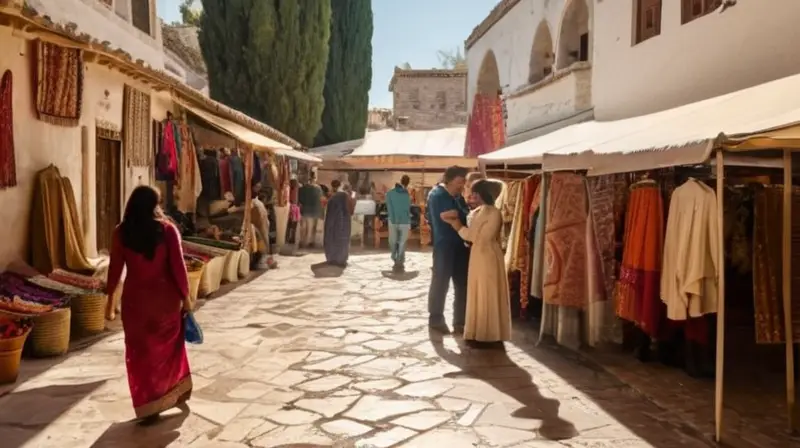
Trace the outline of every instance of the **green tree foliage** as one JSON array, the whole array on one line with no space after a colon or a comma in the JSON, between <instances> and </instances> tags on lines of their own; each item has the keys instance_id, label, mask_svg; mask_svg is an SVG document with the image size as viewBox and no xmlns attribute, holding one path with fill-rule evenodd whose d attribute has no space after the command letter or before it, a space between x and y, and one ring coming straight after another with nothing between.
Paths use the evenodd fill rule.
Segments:
<instances>
[{"instance_id":1,"label":"green tree foliage","mask_svg":"<svg viewBox=\"0 0 800 448\"><path fill-rule=\"evenodd\" d=\"M370 0L330 0L332 9L330 47L324 93L325 107L322 117L322 128L315 140L315 144L319 146L363 138L367 122L369 95L372 79L372 56L373 14Z\"/></svg>"},{"instance_id":2,"label":"green tree foliage","mask_svg":"<svg viewBox=\"0 0 800 448\"><path fill-rule=\"evenodd\" d=\"M179 9L182 19L182 23L186 25L199 26L200 22L201 12L198 8L195 7L196 0L182 0Z\"/></svg>"},{"instance_id":3,"label":"green tree foliage","mask_svg":"<svg viewBox=\"0 0 800 448\"><path fill-rule=\"evenodd\" d=\"M231 107L242 111L280 130L306 146L311 146L321 126L321 118L324 105L323 92L328 55L328 44L330 33L331 6L329 0L202 0L203 13L200 22L199 42L208 68L210 92L213 98Z\"/></svg>"},{"instance_id":4,"label":"green tree foliage","mask_svg":"<svg viewBox=\"0 0 800 448\"><path fill-rule=\"evenodd\" d=\"M441 50L437 52L437 57L439 60L441 68L446 69L466 69L466 59L460 47L458 47L454 50Z\"/></svg>"}]
</instances>

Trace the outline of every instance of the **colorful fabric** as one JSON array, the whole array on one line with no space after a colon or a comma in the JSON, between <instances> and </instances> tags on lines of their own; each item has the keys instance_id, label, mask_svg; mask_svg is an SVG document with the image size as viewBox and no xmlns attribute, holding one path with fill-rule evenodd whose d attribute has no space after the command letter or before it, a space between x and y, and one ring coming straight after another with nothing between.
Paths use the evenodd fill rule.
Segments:
<instances>
[{"instance_id":1,"label":"colorful fabric","mask_svg":"<svg viewBox=\"0 0 800 448\"><path fill-rule=\"evenodd\" d=\"M240 244L225 241L221 241L207 238L199 237L185 237L183 241L191 242L215 248L229 250L237 250L241 249Z\"/></svg>"},{"instance_id":2,"label":"colorful fabric","mask_svg":"<svg viewBox=\"0 0 800 448\"><path fill-rule=\"evenodd\" d=\"M324 240L323 242L326 260L329 264L340 265L344 265L348 262L350 245L351 227L352 223L351 218L351 213L350 198L347 193L339 191L333 194L328 202L324 222Z\"/></svg>"},{"instance_id":3,"label":"colorful fabric","mask_svg":"<svg viewBox=\"0 0 800 448\"><path fill-rule=\"evenodd\" d=\"M219 171L220 187L223 194L227 192L233 192L231 170L229 157L225 156L219 158L218 164L219 166Z\"/></svg>"},{"instance_id":4,"label":"colorful fabric","mask_svg":"<svg viewBox=\"0 0 800 448\"><path fill-rule=\"evenodd\" d=\"M654 182L644 182L632 185L625 223L625 232L622 263L615 293L617 316L634 323L652 337L657 337L666 308L660 298L660 282L664 229L664 219L663 202L659 186Z\"/></svg>"},{"instance_id":5,"label":"colorful fabric","mask_svg":"<svg viewBox=\"0 0 800 448\"><path fill-rule=\"evenodd\" d=\"M6 70L0 81L0 189L13 187L17 185L14 140L13 117L13 78L11 70Z\"/></svg>"},{"instance_id":6,"label":"colorful fabric","mask_svg":"<svg viewBox=\"0 0 800 448\"><path fill-rule=\"evenodd\" d=\"M782 257L783 187L768 187L756 192L755 201L754 246L754 256L753 271L756 342L761 344L782 343L786 340L784 318L782 286L783 282ZM800 239L795 235L800 235L800 191L794 190L792 197L792 292L791 308L794 342L800 342L800 295L794 293L800 286Z\"/></svg>"},{"instance_id":7,"label":"colorful fabric","mask_svg":"<svg viewBox=\"0 0 800 448\"><path fill-rule=\"evenodd\" d=\"M41 287L27 282L25 278L19 275L13 273L5 272L0 275L0 293L6 296L12 297L17 296L24 300L55 306L60 306L69 302L65 293Z\"/></svg>"},{"instance_id":8,"label":"colorful fabric","mask_svg":"<svg viewBox=\"0 0 800 448\"><path fill-rule=\"evenodd\" d=\"M102 279L95 277L80 274L71 272L61 269L56 269L47 277L53 280L68 285L86 290L95 291L103 290L105 288L105 284Z\"/></svg>"},{"instance_id":9,"label":"colorful fabric","mask_svg":"<svg viewBox=\"0 0 800 448\"><path fill-rule=\"evenodd\" d=\"M186 125L180 125L180 131L182 138L182 155L180 159L180 172L179 179L176 186L177 202L176 200L178 210L183 213L193 213L196 211L197 199L202 193L202 183L199 165L195 145L190 126Z\"/></svg>"},{"instance_id":10,"label":"colorful fabric","mask_svg":"<svg viewBox=\"0 0 800 448\"><path fill-rule=\"evenodd\" d=\"M39 275L25 279L27 282L41 287L47 289L70 295L84 295L92 293L92 291L57 281L42 275Z\"/></svg>"},{"instance_id":11,"label":"colorful fabric","mask_svg":"<svg viewBox=\"0 0 800 448\"><path fill-rule=\"evenodd\" d=\"M151 99L149 94L138 90L128 85L124 85L123 100L123 145L127 165L146 167L152 166L151 131Z\"/></svg>"},{"instance_id":12,"label":"colorful fabric","mask_svg":"<svg viewBox=\"0 0 800 448\"><path fill-rule=\"evenodd\" d=\"M177 178L179 160L178 156L179 146L179 131L177 125L169 119L164 124L160 151L157 157L157 169L161 179L174 180Z\"/></svg>"},{"instance_id":13,"label":"colorful fabric","mask_svg":"<svg viewBox=\"0 0 800 448\"><path fill-rule=\"evenodd\" d=\"M77 272L93 272L94 268L86 256L84 250L83 232L80 227L74 195L69 178L62 178L57 168L52 165L37 173L33 200L31 226L31 264L40 273L47 274L58 268L62 268Z\"/></svg>"},{"instance_id":14,"label":"colorful fabric","mask_svg":"<svg viewBox=\"0 0 800 448\"><path fill-rule=\"evenodd\" d=\"M545 261L547 268L544 284L544 301L548 304L574 308L583 308L586 304L587 259L586 230L588 213L587 208L587 194L582 176L569 173L556 173L552 175L548 201L548 214L545 232Z\"/></svg>"},{"instance_id":15,"label":"colorful fabric","mask_svg":"<svg viewBox=\"0 0 800 448\"><path fill-rule=\"evenodd\" d=\"M522 218L520 230L522 235L519 239L518 260L517 265L521 273L520 278L520 309L524 316L528 305L530 290L531 264L532 266L531 251L532 241L528 240L531 232L533 215L538 208L538 195L541 176L532 176L525 180L524 186Z\"/></svg>"},{"instance_id":16,"label":"colorful fabric","mask_svg":"<svg viewBox=\"0 0 800 448\"><path fill-rule=\"evenodd\" d=\"M123 287L122 302L123 327L125 335L125 358L129 387L136 418L142 418L157 414L173 407L188 399L192 389L192 380L185 346L184 329L181 303L189 294L189 284L178 231L174 226L164 222L165 238L157 248L152 260L125 247L122 242L119 231L115 231L109 269L107 293L112 294L118 286L124 267L127 273Z\"/></svg>"},{"instance_id":17,"label":"colorful fabric","mask_svg":"<svg viewBox=\"0 0 800 448\"><path fill-rule=\"evenodd\" d=\"M599 258L600 264L599 268L602 276L602 285L605 292L603 297L607 299L613 297L615 286L615 249L616 251L614 212L614 189L615 175L588 177L589 207L593 225L592 232Z\"/></svg>"},{"instance_id":18,"label":"colorful fabric","mask_svg":"<svg viewBox=\"0 0 800 448\"><path fill-rule=\"evenodd\" d=\"M469 157L474 157L494 151L503 146L505 142L505 121L503 115L503 106L499 96L477 93L473 100L473 107L467 129L466 147L465 154Z\"/></svg>"},{"instance_id":19,"label":"colorful fabric","mask_svg":"<svg viewBox=\"0 0 800 448\"><path fill-rule=\"evenodd\" d=\"M244 163L241 157L235 154L230 156L230 167L232 190L235 200L240 204L245 202L245 187L246 183L245 174Z\"/></svg>"},{"instance_id":20,"label":"colorful fabric","mask_svg":"<svg viewBox=\"0 0 800 448\"><path fill-rule=\"evenodd\" d=\"M59 126L78 126L82 111L82 100L84 76L83 50L66 48L39 40L36 40L36 69L34 73L34 81L37 113L40 120Z\"/></svg>"}]
</instances>

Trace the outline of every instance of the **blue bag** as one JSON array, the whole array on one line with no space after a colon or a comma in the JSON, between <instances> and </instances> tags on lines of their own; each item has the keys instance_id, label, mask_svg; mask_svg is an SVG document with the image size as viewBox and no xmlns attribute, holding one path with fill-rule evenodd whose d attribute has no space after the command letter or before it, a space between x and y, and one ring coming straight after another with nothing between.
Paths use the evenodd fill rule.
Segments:
<instances>
[{"instance_id":1,"label":"blue bag","mask_svg":"<svg viewBox=\"0 0 800 448\"><path fill-rule=\"evenodd\" d=\"M188 312L184 314L184 321L185 341L191 344L203 344L203 333L201 328L195 318L192 312Z\"/></svg>"}]
</instances>

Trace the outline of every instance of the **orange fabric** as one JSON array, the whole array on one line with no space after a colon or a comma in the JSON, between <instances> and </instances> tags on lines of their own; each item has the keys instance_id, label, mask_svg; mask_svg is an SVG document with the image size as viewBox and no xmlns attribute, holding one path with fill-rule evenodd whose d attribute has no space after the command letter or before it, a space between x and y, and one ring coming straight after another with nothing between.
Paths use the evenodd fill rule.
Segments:
<instances>
[{"instance_id":1,"label":"orange fabric","mask_svg":"<svg viewBox=\"0 0 800 448\"><path fill-rule=\"evenodd\" d=\"M646 183L632 185L625 224L625 233L623 245L623 259L615 294L617 316L635 323L644 331L652 336L656 336L663 312L663 304L659 298L661 265L664 233L664 219L663 202L659 186L654 183Z\"/></svg>"}]
</instances>

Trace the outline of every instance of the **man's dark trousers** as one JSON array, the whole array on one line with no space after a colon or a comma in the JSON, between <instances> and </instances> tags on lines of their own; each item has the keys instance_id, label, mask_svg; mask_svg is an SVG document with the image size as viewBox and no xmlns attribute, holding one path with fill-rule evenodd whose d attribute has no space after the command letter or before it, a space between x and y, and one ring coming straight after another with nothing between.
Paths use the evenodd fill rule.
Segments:
<instances>
[{"instance_id":1,"label":"man's dark trousers","mask_svg":"<svg viewBox=\"0 0 800 448\"><path fill-rule=\"evenodd\" d=\"M450 243L443 243L434 246L433 255L433 269L428 298L429 318L429 324L435 326L447 324L444 318L445 303L451 280L454 286L454 313L452 325L464 327L467 292L467 278L469 258L469 250L461 241Z\"/></svg>"}]
</instances>

